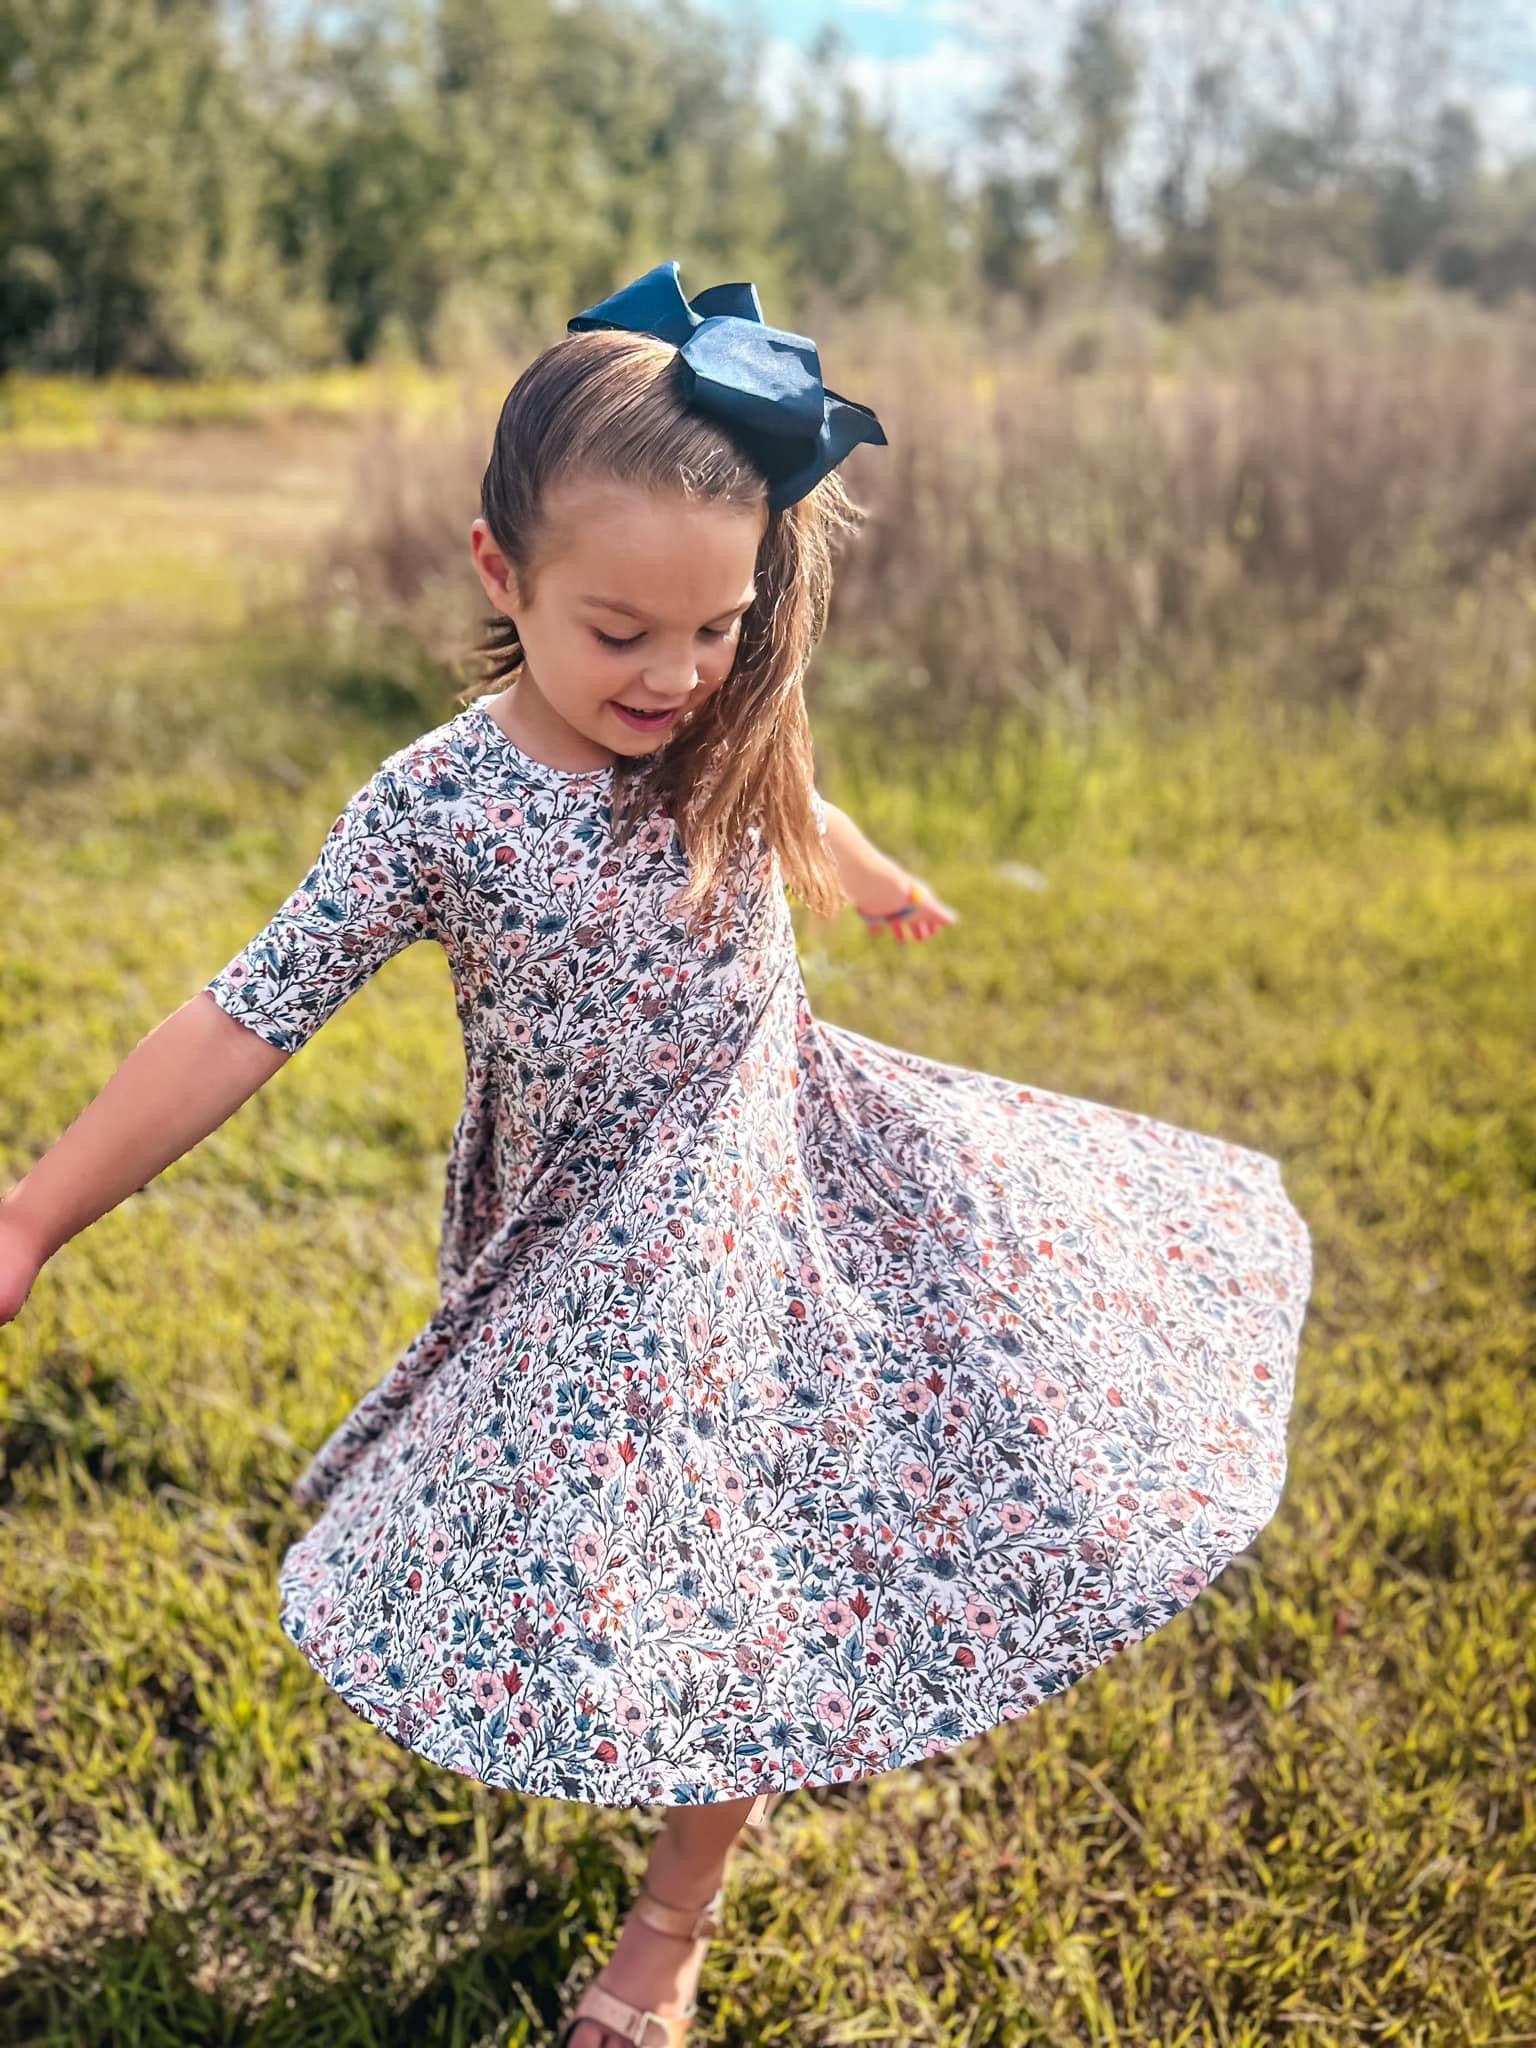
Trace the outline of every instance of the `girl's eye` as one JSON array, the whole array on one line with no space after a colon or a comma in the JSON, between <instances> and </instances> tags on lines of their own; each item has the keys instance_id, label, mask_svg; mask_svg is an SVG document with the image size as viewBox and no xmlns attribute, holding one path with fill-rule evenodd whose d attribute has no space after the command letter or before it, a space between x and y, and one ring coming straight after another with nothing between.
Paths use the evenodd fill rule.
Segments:
<instances>
[{"instance_id":1,"label":"girl's eye","mask_svg":"<svg viewBox=\"0 0 1536 2048\"><path fill-rule=\"evenodd\" d=\"M593 627L594 636L602 645L614 649L623 649L635 644L643 635L638 634L627 638L617 638ZM706 628L701 630L705 638L720 639L727 637L730 629L714 629Z\"/></svg>"}]
</instances>

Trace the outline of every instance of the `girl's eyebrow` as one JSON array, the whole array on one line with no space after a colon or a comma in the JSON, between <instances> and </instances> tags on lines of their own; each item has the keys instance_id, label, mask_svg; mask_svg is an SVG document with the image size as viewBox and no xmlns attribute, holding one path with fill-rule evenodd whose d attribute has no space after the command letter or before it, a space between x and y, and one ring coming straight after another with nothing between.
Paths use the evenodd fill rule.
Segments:
<instances>
[{"instance_id":1,"label":"girl's eyebrow","mask_svg":"<svg viewBox=\"0 0 1536 2048\"><path fill-rule=\"evenodd\" d=\"M580 601L597 605L641 621L649 621L649 615L643 611L624 603L595 594L585 594ZM755 600L757 593L755 588L736 606L711 616L733 616L739 612L744 612Z\"/></svg>"}]
</instances>

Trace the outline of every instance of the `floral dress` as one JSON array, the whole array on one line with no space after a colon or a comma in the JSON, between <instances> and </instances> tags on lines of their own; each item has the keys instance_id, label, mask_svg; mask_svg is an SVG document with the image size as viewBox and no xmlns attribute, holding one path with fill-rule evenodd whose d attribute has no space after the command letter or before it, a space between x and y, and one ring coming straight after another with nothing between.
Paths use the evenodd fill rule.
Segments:
<instances>
[{"instance_id":1,"label":"floral dress","mask_svg":"<svg viewBox=\"0 0 1536 2048\"><path fill-rule=\"evenodd\" d=\"M299 888L206 987L223 1009L274 1047L296 1052L381 964L418 939L444 948L463 1038L467 1089L447 1161L435 1312L313 1456L293 1492L318 1512L279 1566L280 1626L344 1703L408 1750L495 1787L600 1804L690 1804L850 1782L945 1752L1032 1710L1184 1610L1273 1517L1282 1494L1299 1337L1311 1285L1311 1239L1271 1156L1218 1137L913 1053L812 1015L777 856L753 826L730 856L737 892L727 920L696 933L676 908L688 857L664 804L616 848L610 769L563 771L523 754L479 700L390 755L344 807Z\"/></svg>"}]
</instances>

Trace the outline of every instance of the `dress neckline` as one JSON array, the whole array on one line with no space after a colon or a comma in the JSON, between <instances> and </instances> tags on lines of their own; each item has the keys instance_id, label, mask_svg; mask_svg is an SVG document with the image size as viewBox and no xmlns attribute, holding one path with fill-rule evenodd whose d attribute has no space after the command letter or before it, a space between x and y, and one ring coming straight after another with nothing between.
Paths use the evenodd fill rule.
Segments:
<instances>
[{"instance_id":1,"label":"dress neckline","mask_svg":"<svg viewBox=\"0 0 1536 2048\"><path fill-rule=\"evenodd\" d=\"M472 700L466 711L478 716L490 739L514 758L522 770L534 778L555 784L594 784L608 782L613 776L613 764L589 769L564 769L542 761L532 756L510 739L488 708L488 698L482 697Z\"/></svg>"}]
</instances>

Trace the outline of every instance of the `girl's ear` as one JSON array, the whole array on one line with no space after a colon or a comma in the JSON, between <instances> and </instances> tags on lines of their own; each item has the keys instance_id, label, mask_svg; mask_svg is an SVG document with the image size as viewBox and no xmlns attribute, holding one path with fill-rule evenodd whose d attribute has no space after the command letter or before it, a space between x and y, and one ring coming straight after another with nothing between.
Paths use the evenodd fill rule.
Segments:
<instances>
[{"instance_id":1,"label":"girl's ear","mask_svg":"<svg viewBox=\"0 0 1536 2048\"><path fill-rule=\"evenodd\" d=\"M484 518L475 518L470 529L470 545L475 568L487 597L495 608L510 618L522 607L514 568L495 541Z\"/></svg>"}]
</instances>

